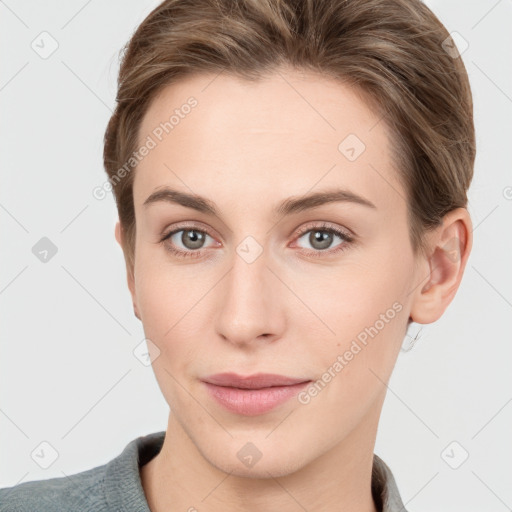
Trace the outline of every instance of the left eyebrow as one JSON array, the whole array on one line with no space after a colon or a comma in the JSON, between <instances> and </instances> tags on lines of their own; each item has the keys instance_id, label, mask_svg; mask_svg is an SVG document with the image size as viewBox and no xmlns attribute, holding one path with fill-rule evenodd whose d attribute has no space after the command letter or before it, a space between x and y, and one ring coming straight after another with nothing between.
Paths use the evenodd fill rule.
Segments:
<instances>
[{"instance_id":1,"label":"left eyebrow","mask_svg":"<svg viewBox=\"0 0 512 512\"><path fill-rule=\"evenodd\" d=\"M318 207L325 204L335 202L346 202L365 206L376 210L377 208L372 202L367 199L348 190L338 188L310 194L296 198L292 197L284 201L275 209L275 213L283 215L287 215Z\"/></svg>"},{"instance_id":2,"label":"left eyebrow","mask_svg":"<svg viewBox=\"0 0 512 512\"><path fill-rule=\"evenodd\" d=\"M328 203L337 202L345 202L362 205L376 210L377 208L371 201L348 190L344 189L334 189L313 193L299 197L291 197L281 202L278 206L274 208L274 213L280 215L288 215L304 211L318 207ZM195 194L190 194L172 189L167 187L163 187L155 191L144 201L143 206L147 207L151 204L158 202L167 202L181 205L209 215L219 216L218 211L214 203L206 198Z\"/></svg>"}]
</instances>

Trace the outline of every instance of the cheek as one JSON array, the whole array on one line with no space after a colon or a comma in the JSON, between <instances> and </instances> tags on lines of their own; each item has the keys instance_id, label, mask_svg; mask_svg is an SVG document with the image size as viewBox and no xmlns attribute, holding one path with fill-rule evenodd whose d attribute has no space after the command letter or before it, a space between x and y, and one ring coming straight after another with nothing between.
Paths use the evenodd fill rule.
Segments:
<instances>
[{"instance_id":1,"label":"cheek","mask_svg":"<svg viewBox=\"0 0 512 512\"><path fill-rule=\"evenodd\" d=\"M194 284L194 280L189 277L185 267L173 265L166 259L166 254L162 247L158 246L153 247L147 240L137 239L137 252L135 264L135 282L137 301L145 327L152 330L154 334L158 333L158 339L184 314L183 308L185 299L190 296L190 289Z\"/></svg>"},{"instance_id":2,"label":"cheek","mask_svg":"<svg viewBox=\"0 0 512 512\"><path fill-rule=\"evenodd\" d=\"M158 343L167 343L170 339L182 336L185 329L190 328L190 320L194 315L193 308L196 301L192 300L196 295L193 290L179 279L171 279L163 273L154 275L146 273L143 279L139 280L137 291L138 302L145 331L149 338L153 336Z\"/></svg>"},{"instance_id":3,"label":"cheek","mask_svg":"<svg viewBox=\"0 0 512 512\"><path fill-rule=\"evenodd\" d=\"M342 425L345 433L358 424L366 414L370 414L371 405L382 399L386 389L385 384L392 372L401 346L403 327L407 320L406 310L400 290L405 284L393 278L394 272L385 273L369 268L359 274L352 265L346 275L335 278L313 298L322 314L322 318L334 333L324 330L325 334L319 342L310 337L310 345L315 345L310 353L317 370L315 386L310 397L313 406L330 412L333 426ZM307 332L302 319L303 332ZM301 320L297 318L299 330Z\"/></svg>"},{"instance_id":4,"label":"cheek","mask_svg":"<svg viewBox=\"0 0 512 512\"><path fill-rule=\"evenodd\" d=\"M198 299L205 293L204 287L190 287L191 277L183 277L179 271L147 266L137 282L137 295L145 336L158 347L158 356L152 362L153 370L160 389L168 404L186 410L193 410L194 402L188 393L183 392L182 386L188 387L183 376L194 375L194 362L204 358L204 342L208 340L208 334L201 325L207 325L204 312Z\"/></svg>"},{"instance_id":5,"label":"cheek","mask_svg":"<svg viewBox=\"0 0 512 512\"><path fill-rule=\"evenodd\" d=\"M309 288L308 301L316 306L311 308L319 312L319 317L329 329L323 327L323 342L317 346L320 359L326 368L332 366L338 356L346 354L347 368L351 368L350 373L361 371L368 373L362 366L378 369L388 373L394 364L401 344L407 319L406 292L407 278L410 262L399 261L391 255L381 253L375 262L349 264L338 272L334 272L329 280L324 280L322 286L318 287L318 280L313 279L305 283L304 292ZM297 318L298 325L304 325L304 320Z\"/></svg>"},{"instance_id":6,"label":"cheek","mask_svg":"<svg viewBox=\"0 0 512 512\"><path fill-rule=\"evenodd\" d=\"M205 296L216 280L205 274L203 279L192 266L177 266L148 255L146 259L140 258L136 284L137 301L146 337L153 341L159 348L163 357L158 360L160 364L165 363L168 367L171 363L174 370L185 367L187 362L196 358L196 352L200 351L203 343L207 343L209 336L206 330L211 324L211 319L204 309L208 302Z\"/></svg>"}]
</instances>

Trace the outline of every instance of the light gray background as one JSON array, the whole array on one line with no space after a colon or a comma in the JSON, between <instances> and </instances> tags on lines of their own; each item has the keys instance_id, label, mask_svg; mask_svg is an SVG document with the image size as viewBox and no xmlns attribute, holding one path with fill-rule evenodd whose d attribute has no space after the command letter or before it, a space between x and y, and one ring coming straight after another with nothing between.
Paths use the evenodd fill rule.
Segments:
<instances>
[{"instance_id":1,"label":"light gray background","mask_svg":"<svg viewBox=\"0 0 512 512\"><path fill-rule=\"evenodd\" d=\"M1 120L0 125L1 157L0 220L2 226L0 287L1 327L0 390L0 487L75 473L103 464L117 455L135 437L166 428L167 408L151 369L141 364L132 352L144 337L141 323L135 318L126 283L124 261L113 234L117 214L111 193L103 200L94 199L91 191L107 179L102 166L102 136L114 105L119 50L158 1L6 1L0 1L1 74L0 79ZM478 152L469 208L474 224L474 245L460 290L441 320L424 328L424 335L411 351L401 353L389 385L375 450L392 468L405 504L410 511L503 511L512 507L512 428L511 343L512 273L510 266L512 219L511 131L512 107L512 57L512 1L441 1L426 2L450 31L457 31L470 45L462 54L469 74L474 97ZM58 50L43 60L30 45L45 30L58 42ZM42 469L30 455L46 440L59 454L50 468ZM31 251L42 237L48 237L58 248L57 254L44 264ZM445 462L456 463L466 449L470 457L456 470ZM455 440L454 450L441 453Z\"/></svg>"}]
</instances>

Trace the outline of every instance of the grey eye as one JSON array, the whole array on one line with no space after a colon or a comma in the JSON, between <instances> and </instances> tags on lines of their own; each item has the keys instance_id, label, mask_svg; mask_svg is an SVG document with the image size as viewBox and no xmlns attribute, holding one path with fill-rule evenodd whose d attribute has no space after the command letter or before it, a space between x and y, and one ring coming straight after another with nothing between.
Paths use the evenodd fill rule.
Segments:
<instances>
[{"instance_id":1,"label":"grey eye","mask_svg":"<svg viewBox=\"0 0 512 512\"><path fill-rule=\"evenodd\" d=\"M194 229L182 229L173 233L170 237L172 243L181 247L177 243L177 239L182 244L185 249L193 250L202 249L206 239L209 235L201 231ZM180 234L181 232L181 236L177 236Z\"/></svg>"},{"instance_id":2,"label":"grey eye","mask_svg":"<svg viewBox=\"0 0 512 512\"><path fill-rule=\"evenodd\" d=\"M343 241L342 237L338 235L332 231L327 229L323 229L313 228L299 237L299 240L307 236L307 241L311 246L312 249L317 250L325 250L330 248L333 241L334 237L336 237Z\"/></svg>"}]
</instances>

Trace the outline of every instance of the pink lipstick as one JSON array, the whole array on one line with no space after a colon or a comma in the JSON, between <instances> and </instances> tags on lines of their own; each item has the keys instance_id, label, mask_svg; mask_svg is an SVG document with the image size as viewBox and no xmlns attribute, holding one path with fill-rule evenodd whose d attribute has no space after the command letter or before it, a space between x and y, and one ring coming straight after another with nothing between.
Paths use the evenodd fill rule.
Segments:
<instances>
[{"instance_id":1,"label":"pink lipstick","mask_svg":"<svg viewBox=\"0 0 512 512\"><path fill-rule=\"evenodd\" d=\"M295 378L274 374L261 373L247 376L241 376L234 373L223 373L208 376L202 380L211 396L221 405L231 412L248 416L253 416L265 413L284 403L296 395L311 381L303 378Z\"/></svg>"}]
</instances>

